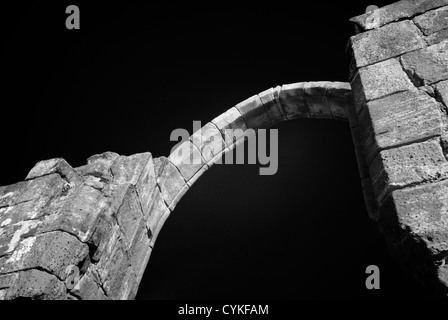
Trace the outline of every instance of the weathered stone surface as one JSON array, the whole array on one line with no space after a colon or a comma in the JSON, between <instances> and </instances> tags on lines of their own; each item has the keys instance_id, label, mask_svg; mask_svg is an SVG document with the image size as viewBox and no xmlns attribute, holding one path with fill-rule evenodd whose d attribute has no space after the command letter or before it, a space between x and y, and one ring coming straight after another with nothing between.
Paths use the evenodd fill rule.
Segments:
<instances>
[{"instance_id":1,"label":"weathered stone surface","mask_svg":"<svg viewBox=\"0 0 448 320\"><path fill-rule=\"evenodd\" d=\"M402 229L407 228L412 235L424 241L429 250L432 255L438 255L448 250L448 216L446 208L448 207L448 181L442 181L442 182L399 190L392 192L392 198L395 206L398 223Z\"/></svg>"},{"instance_id":2,"label":"weathered stone surface","mask_svg":"<svg viewBox=\"0 0 448 320\"><path fill-rule=\"evenodd\" d=\"M278 86L275 88L270 88L258 94L259 97L262 102L263 106L267 113L268 117L270 120L271 126L284 120L285 116L283 110L280 105L279 100L279 93L282 87Z\"/></svg>"},{"instance_id":3,"label":"weathered stone surface","mask_svg":"<svg viewBox=\"0 0 448 320\"><path fill-rule=\"evenodd\" d=\"M300 83L287 84L282 86L279 96L279 101L284 113L288 119L303 118L309 117L309 110L304 97L304 88L305 82L298 82Z\"/></svg>"},{"instance_id":4,"label":"weathered stone surface","mask_svg":"<svg viewBox=\"0 0 448 320\"><path fill-rule=\"evenodd\" d=\"M60 158L56 158L54 159L44 160L37 163L31 170L27 175L26 180L32 179L53 173L57 173L71 184L76 185L80 185L82 182L82 178L64 159Z\"/></svg>"},{"instance_id":5,"label":"weathered stone surface","mask_svg":"<svg viewBox=\"0 0 448 320\"><path fill-rule=\"evenodd\" d=\"M154 192L156 188L156 180L155 167L152 155L146 162L141 173L139 178L136 184L136 188L143 212L145 219L149 212L150 208L153 202Z\"/></svg>"},{"instance_id":6,"label":"weathered stone surface","mask_svg":"<svg viewBox=\"0 0 448 320\"><path fill-rule=\"evenodd\" d=\"M268 116L267 112L265 108L263 108L263 103L258 95L255 95L237 104L235 107L239 111L243 118L246 124L247 128L257 129L265 127L270 124L270 120Z\"/></svg>"},{"instance_id":7,"label":"weathered stone surface","mask_svg":"<svg viewBox=\"0 0 448 320\"><path fill-rule=\"evenodd\" d=\"M123 283L120 289L118 290L119 294L117 298L114 299L125 300L132 300L134 299L138 289L138 284L136 281L136 275L133 269L128 267L127 271L124 276Z\"/></svg>"},{"instance_id":8,"label":"weathered stone surface","mask_svg":"<svg viewBox=\"0 0 448 320\"><path fill-rule=\"evenodd\" d=\"M199 150L191 141L184 142L171 153L168 158L171 162L171 163L177 167L185 180L188 181L205 163Z\"/></svg>"},{"instance_id":9,"label":"weathered stone surface","mask_svg":"<svg viewBox=\"0 0 448 320\"><path fill-rule=\"evenodd\" d=\"M442 152L440 144L438 140L431 140L425 142L417 143L392 149L384 150L377 155L370 166L370 173L377 202L381 204L384 195L396 189L423 182L433 181L440 179L448 174L448 164Z\"/></svg>"},{"instance_id":10,"label":"weathered stone surface","mask_svg":"<svg viewBox=\"0 0 448 320\"><path fill-rule=\"evenodd\" d=\"M151 153L148 152L144 153L140 153L129 156L121 156L117 157L111 166L111 170L114 177L114 183L122 184L125 183L130 183L134 185L136 184L139 178L148 162L152 159Z\"/></svg>"},{"instance_id":11,"label":"weathered stone surface","mask_svg":"<svg viewBox=\"0 0 448 320\"><path fill-rule=\"evenodd\" d=\"M209 122L199 130L192 135L190 139L193 143L200 151L204 160L207 163L223 150L225 149L226 145L222 137L221 133L213 123Z\"/></svg>"},{"instance_id":12,"label":"weathered stone surface","mask_svg":"<svg viewBox=\"0 0 448 320\"><path fill-rule=\"evenodd\" d=\"M5 289L12 287L15 283L19 276L19 274L17 271L16 273L12 273L1 275L0 273L0 288Z\"/></svg>"},{"instance_id":13,"label":"weathered stone surface","mask_svg":"<svg viewBox=\"0 0 448 320\"><path fill-rule=\"evenodd\" d=\"M366 160L369 164L375 155L381 150L395 146L404 144L434 136L441 135L442 131L442 123L441 114L437 102L422 91L407 91L398 93L376 100L367 103L367 107L361 113L359 119L360 125L363 129L361 137L361 142L364 147Z\"/></svg>"},{"instance_id":14,"label":"weathered stone surface","mask_svg":"<svg viewBox=\"0 0 448 320\"><path fill-rule=\"evenodd\" d=\"M143 214L136 190L133 187L129 188L123 201L116 215L123 237L125 241L125 248L128 250L133 242L139 227L141 223L142 225Z\"/></svg>"},{"instance_id":15,"label":"weathered stone surface","mask_svg":"<svg viewBox=\"0 0 448 320\"><path fill-rule=\"evenodd\" d=\"M304 86L304 98L307 105L310 111L310 117L315 118L332 118L332 113L330 109L330 106L327 100L327 90L324 82L307 82Z\"/></svg>"},{"instance_id":16,"label":"weathered stone surface","mask_svg":"<svg viewBox=\"0 0 448 320\"><path fill-rule=\"evenodd\" d=\"M356 110L358 114L364 106L366 102L386 96L398 92L415 90L415 88L402 68L398 60L394 59L389 60L359 69L359 71L352 81L352 85Z\"/></svg>"},{"instance_id":17,"label":"weathered stone surface","mask_svg":"<svg viewBox=\"0 0 448 320\"><path fill-rule=\"evenodd\" d=\"M350 19L350 21L358 25L361 30L369 30L381 27L386 24L406 18L411 18L416 15L448 4L448 0L403 0L378 9Z\"/></svg>"},{"instance_id":18,"label":"weathered stone surface","mask_svg":"<svg viewBox=\"0 0 448 320\"><path fill-rule=\"evenodd\" d=\"M142 278L152 250L150 246L150 237L152 236L151 231L148 237L148 231L145 224L140 224L137 234L135 237L131 247L129 251L131 265L135 273L136 277L137 284L139 284Z\"/></svg>"},{"instance_id":19,"label":"weathered stone surface","mask_svg":"<svg viewBox=\"0 0 448 320\"><path fill-rule=\"evenodd\" d=\"M154 235L154 230L158 223L160 218L165 214L169 214L169 210L159 190L158 192L158 189L155 193L154 202L149 216L147 220L147 226L148 230L150 230L152 235ZM180 193L181 193L182 189L181 190L176 196L171 204L173 204L176 199Z\"/></svg>"},{"instance_id":20,"label":"weathered stone surface","mask_svg":"<svg viewBox=\"0 0 448 320\"><path fill-rule=\"evenodd\" d=\"M195 174L187 183L187 184L190 188L204 172L208 170L209 166L207 165L205 165L197 172Z\"/></svg>"},{"instance_id":21,"label":"weathered stone surface","mask_svg":"<svg viewBox=\"0 0 448 320\"><path fill-rule=\"evenodd\" d=\"M353 109L353 99L351 91L351 87L349 83L345 82L327 82L326 85L327 90L326 94L332 115L334 119L344 120L348 120L348 112L349 108Z\"/></svg>"},{"instance_id":22,"label":"weathered stone surface","mask_svg":"<svg viewBox=\"0 0 448 320\"><path fill-rule=\"evenodd\" d=\"M433 45L448 39L448 28L447 28L432 34L426 37L425 39L428 44L429 45Z\"/></svg>"},{"instance_id":23,"label":"weathered stone surface","mask_svg":"<svg viewBox=\"0 0 448 320\"><path fill-rule=\"evenodd\" d=\"M431 11L425 13L413 19L416 24L425 35L429 35L442 30L448 28L448 6L447 6Z\"/></svg>"},{"instance_id":24,"label":"weathered stone surface","mask_svg":"<svg viewBox=\"0 0 448 320\"><path fill-rule=\"evenodd\" d=\"M63 280L67 275L65 270L68 265L78 265L80 261L84 260L88 252L88 246L77 239L73 236L65 232L60 232L56 231L42 234L33 237L29 237L21 241L14 253L8 258L0 268L0 274L27 269L37 268L41 268Z\"/></svg>"},{"instance_id":25,"label":"weathered stone surface","mask_svg":"<svg viewBox=\"0 0 448 320\"><path fill-rule=\"evenodd\" d=\"M0 220L0 230L21 221L26 220L42 219L45 216L59 211L66 199L70 196L74 189L67 181L63 179L57 174L51 174L42 177L0 188Z\"/></svg>"},{"instance_id":26,"label":"weathered stone surface","mask_svg":"<svg viewBox=\"0 0 448 320\"><path fill-rule=\"evenodd\" d=\"M162 169L157 182L160 188L163 198L169 206L173 201L182 188L184 187L186 183L184 179L177 168L169 161L165 157L165 159L162 163Z\"/></svg>"},{"instance_id":27,"label":"weathered stone surface","mask_svg":"<svg viewBox=\"0 0 448 320\"><path fill-rule=\"evenodd\" d=\"M246 123L238 110L234 106L219 116L211 121L221 132L223 136L227 146L233 145L233 139L234 135L237 141L241 136L247 129Z\"/></svg>"},{"instance_id":28,"label":"weathered stone surface","mask_svg":"<svg viewBox=\"0 0 448 320\"><path fill-rule=\"evenodd\" d=\"M21 270L37 268L62 280L67 276L65 268L69 265L80 266L81 280L79 285L63 298L73 299L108 299L107 294L111 294L111 298L118 299L132 298L136 293L138 288L137 273L134 269L143 268L150 253L149 239L143 210L146 209L146 217L150 218L152 209L164 210L154 204L153 194L156 187L156 169L150 153L144 153L126 157L110 152L89 157L87 165L73 169L62 159L51 160L38 163L29 176L30 180L12 186L0 187L0 199L2 206L0 216L0 273L9 272L17 277L13 284L1 289L3 298L15 297L14 286L21 281ZM82 183L74 183L63 173L71 169L73 174ZM47 298L55 298L47 292L43 296ZM53 280L48 277L44 280L48 282ZM168 210L162 199L161 203ZM1 282L6 282L2 275ZM134 260L134 268L130 266ZM44 290L54 290L50 287Z\"/></svg>"},{"instance_id":29,"label":"weathered stone surface","mask_svg":"<svg viewBox=\"0 0 448 320\"><path fill-rule=\"evenodd\" d=\"M20 297L24 297L41 300L66 300L66 288L63 282L59 281L56 276L50 274L39 270L32 269L30 270L20 272L19 276L14 285L10 288L6 294L5 299L14 299Z\"/></svg>"},{"instance_id":30,"label":"weathered stone surface","mask_svg":"<svg viewBox=\"0 0 448 320\"><path fill-rule=\"evenodd\" d=\"M107 256L111 254L113 248L116 244L116 240L120 234L120 227L116 223L113 217L109 217L104 215L99 218L97 222L97 226L94 233L89 243L93 244L96 249L94 252L90 252L92 262L96 263L101 259L103 255Z\"/></svg>"},{"instance_id":31,"label":"weathered stone surface","mask_svg":"<svg viewBox=\"0 0 448 320\"><path fill-rule=\"evenodd\" d=\"M13 252L19 243L21 239L35 234L37 231L41 221L37 220L23 220L11 225L9 225L0 229L0 257Z\"/></svg>"},{"instance_id":32,"label":"weathered stone surface","mask_svg":"<svg viewBox=\"0 0 448 320\"><path fill-rule=\"evenodd\" d=\"M442 82L441 82L436 85L436 91L437 95L441 101L442 101L446 108L447 106L448 108L448 81L444 81Z\"/></svg>"},{"instance_id":33,"label":"weathered stone surface","mask_svg":"<svg viewBox=\"0 0 448 320\"><path fill-rule=\"evenodd\" d=\"M90 176L97 177L104 181L111 182L113 179L112 171L110 169L113 163L119 156L117 153L111 152L104 152L104 153L91 156L87 160L87 164L83 166L75 168L74 170L83 176Z\"/></svg>"},{"instance_id":34,"label":"weathered stone surface","mask_svg":"<svg viewBox=\"0 0 448 320\"><path fill-rule=\"evenodd\" d=\"M103 196L102 192L88 185L83 185L76 189L72 196L66 201L59 212L45 217L44 221L40 227L41 232L58 230L62 230L76 235L83 242L87 241L91 236L96 227L95 223L100 215L108 209L108 199Z\"/></svg>"},{"instance_id":35,"label":"weathered stone surface","mask_svg":"<svg viewBox=\"0 0 448 320\"><path fill-rule=\"evenodd\" d=\"M116 299L120 299L124 298L124 293L127 279L126 278L131 268L130 261L127 255L122 242L120 238L118 238L114 246L110 255L106 255L102 257L96 266L96 268L106 294L109 298Z\"/></svg>"},{"instance_id":36,"label":"weathered stone surface","mask_svg":"<svg viewBox=\"0 0 448 320\"><path fill-rule=\"evenodd\" d=\"M104 293L97 283L92 279L94 278L89 270L89 272L85 274L81 277L79 281L75 286L70 292L74 295L84 300L107 300L109 299Z\"/></svg>"},{"instance_id":37,"label":"weathered stone surface","mask_svg":"<svg viewBox=\"0 0 448 320\"><path fill-rule=\"evenodd\" d=\"M350 41L354 59L355 59L355 66L358 68L376 63L388 59L399 56L400 55L417 49L424 48L426 44L420 35L417 27L410 21L405 20L400 22L389 24L379 29L370 31L351 37Z\"/></svg>"},{"instance_id":38,"label":"weathered stone surface","mask_svg":"<svg viewBox=\"0 0 448 320\"><path fill-rule=\"evenodd\" d=\"M18 204L35 200L43 196L44 197L56 194L67 184L62 180L58 174L49 174L37 179L29 180L6 186L0 187L0 208L10 207ZM65 187L69 188L71 187L67 186Z\"/></svg>"},{"instance_id":39,"label":"weathered stone surface","mask_svg":"<svg viewBox=\"0 0 448 320\"><path fill-rule=\"evenodd\" d=\"M408 53L401 57L401 61L405 70L414 80L419 85L428 85L443 80L448 79L448 40L442 42L417 51Z\"/></svg>"},{"instance_id":40,"label":"weathered stone surface","mask_svg":"<svg viewBox=\"0 0 448 320\"><path fill-rule=\"evenodd\" d=\"M228 147L226 147L226 148L219 153L220 154L215 155L215 156L212 160L207 163L207 169L204 170L206 170L215 164L221 164L223 163L223 159L224 155L231 149ZM240 138L244 139L244 136Z\"/></svg>"}]
</instances>

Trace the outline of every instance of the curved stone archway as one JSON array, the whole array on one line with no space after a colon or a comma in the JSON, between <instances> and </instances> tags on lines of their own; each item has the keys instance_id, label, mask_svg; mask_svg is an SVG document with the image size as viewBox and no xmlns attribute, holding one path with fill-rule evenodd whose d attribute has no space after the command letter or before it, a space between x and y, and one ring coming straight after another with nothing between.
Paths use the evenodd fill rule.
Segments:
<instances>
[{"instance_id":1,"label":"curved stone archway","mask_svg":"<svg viewBox=\"0 0 448 320\"><path fill-rule=\"evenodd\" d=\"M125 156L108 152L90 157L84 166L73 168L61 158L47 160L37 163L22 182L0 188L0 299L13 299L21 297L47 299L130 299L134 298L160 229L178 202L196 180L226 153L242 143L250 130L267 128L285 120L300 118L328 118L348 121L351 129L368 215L381 226L391 252L407 271L432 291L445 297L448 290L448 230L447 215L448 139L448 4L447 0L404 0L353 18L358 34L350 39L348 49L350 57L350 84L337 82L313 82L289 84L266 90L238 104L208 123L179 147L191 152L179 153L177 149L167 157L153 158L149 152ZM236 138L228 139L226 129L237 129Z\"/></svg>"},{"instance_id":2,"label":"curved stone archway","mask_svg":"<svg viewBox=\"0 0 448 320\"><path fill-rule=\"evenodd\" d=\"M214 164L221 161L224 154L234 149L251 136L252 129L269 128L282 121L304 118L329 119L348 121L348 106L353 106L350 84L339 82L302 82L271 88L247 99L228 110L205 125L191 136L188 142L184 142L167 157L156 158L156 169L157 183L166 206L171 212L175 207L177 203L199 177ZM231 137L227 130L235 132ZM158 227L159 231L163 223Z\"/></svg>"},{"instance_id":3,"label":"curved stone archway","mask_svg":"<svg viewBox=\"0 0 448 320\"><path fill-rule=\"evenodd\" d=\"M73 168L64 160L59 158L38 162L26 177L26 181L13 185L0 188L0 223L2 227L0 247L0 279L4 285L1 298L12 299L18 297L42 297L46 299L61 299L66 297L84 299L132 299L136 293L158 234L177 203L199 177L226 153L245 141L251 129L267 128L281 121L299 118L318 118L347 120L348 105L353 105L349 83L331 82L311 82L285 85L269 89L251 97L233 107L204 126L179 147L192 151L183 153L183 158L174 156L153 158L150 153L136 154L128 157L109 152L90 157L86 166ZM226 139L227 129L234 129L236 133L235 139ZM79 274L79 279L73 278L73 266ZM191 162L185 161L187 156L192 155Z\"/></svg>"}]
</instances>

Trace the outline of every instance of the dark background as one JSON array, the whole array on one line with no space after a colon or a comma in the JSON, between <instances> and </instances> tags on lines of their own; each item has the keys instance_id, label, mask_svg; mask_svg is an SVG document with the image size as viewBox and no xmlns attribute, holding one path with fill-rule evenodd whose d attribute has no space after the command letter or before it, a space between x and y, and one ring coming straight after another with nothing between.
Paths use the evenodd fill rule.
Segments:
<instances>
[{"instance_id":1,"label":"dark background","mask_svg":"<svg viewBox=\"0 0 448 320\"><path fill-rule=\"evenodd\" d=\"M275 2L246 7L239 5L132 5L127 2L97 4L61 1L57 4L18 4L13 7L2 5L1 48L1 163L0 185L6 185L22 180L37 161L57 157L65 158L73 167L83 165L89 156L106 151L127 155L149 151L156 157L168 154L175 143L169 140L171 131L177 128L192 130L192 120L200 120L204 124L244 99L269 87L301 81L348 81L348 62L345 56L346 43L355 30L347 19L363 13L368 4L384 5L389 2L312 2L290 4ZM216 165L203 176L184 197L161 231L139 290L137 299L209 299L420 298L424 297L390 258L381 237L367 217L348 123L323 120L296 120L279 124L279 167L276 176L259 176L258 165ZM365 268L373 263L381 269L381 290L370 291L365 288ZM71 3L80 7L81 30L67 30L65 9Z\"/></svg>"}]
</instances>

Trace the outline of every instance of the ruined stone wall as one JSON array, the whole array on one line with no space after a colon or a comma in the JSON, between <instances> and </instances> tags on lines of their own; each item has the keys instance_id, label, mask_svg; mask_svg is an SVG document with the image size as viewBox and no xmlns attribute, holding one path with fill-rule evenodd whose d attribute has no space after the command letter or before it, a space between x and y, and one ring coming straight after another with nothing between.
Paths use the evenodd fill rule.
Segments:
<instances>
[{"instance_id":1,"label":"ruined stone wall","mask_svg":"<svg viewBox=\"0 0 448 320\"><path fill-rule=\"evenodd\" d=\"M327 82L310 82L278 86L255 95L233 107L204 126L201 131L194 134L178 148L186 147L190 152L178 156L177 149L168 157L153 158L149 152L124 157L110 151L90 157L84 167L72 168L64 159L52 159L39 162L31 170L24 181L0 188L0 299L30 298L35 299L134 299L158 234L164 223L180 199L196 180L228 151L233 149L247 138L248 129L266 128L285 120L300 118L325 118L347 120L347 106L353 103L349 83ZM226 138L225 129L241 129L235 140ZM189 153L193 161L185 161ZM73 274L73 265L79 273Z\"/></svg>"},{"instance_id":2,"label":"ruined stone wall","mask_svg":"<svg viewBox=\"0 0 448 320\"><path fill-rule=\"evenodd\" d=\"M445 262L448 257L448 179L447 145L448 67L448 0L415 0L398 2L393 4L351 19L356 24L358 33L349 40L348 51L351 58L350 79L355 103L350 113L350 123L364 190L371 218L378 221L384 232L390 251L403 266L423 284L444 294L448 283L448 267Z\"/></svg>"},{"instance_id":3,"label":"ruined stone wall","mask_svg":"<svg viewBox=\"0 0 448 320\"><path fill-rule=\"evenodd\" d=\"M349 120L365 198L369 214L382 228L391 252L402 265L424 284L445 294L448 284L448 220L447 216L448 200L448 117L448 0L415 0L399 2L352 19L359 33L351 38L348 45L351 84L326 82L295 83L272 88L241 102L207 124L179 148L186 148L195 162L187 165L184 152L180 157L176 151L167 157L153 158L150 152L126 156L108 152L90 157L84 167L72 168L64 159L52 159L38 162L22 182L0 188L0 299L30 298L37 299L131 299L135 296L159 231L178 202L196 180L225 154L244 141L247 129L267 128L281 121L299 118L325 118ZM240 135L228 142L225 129L241 129ZM74 265L79 274L72 274Z\"/></svg>"}]
</instances>

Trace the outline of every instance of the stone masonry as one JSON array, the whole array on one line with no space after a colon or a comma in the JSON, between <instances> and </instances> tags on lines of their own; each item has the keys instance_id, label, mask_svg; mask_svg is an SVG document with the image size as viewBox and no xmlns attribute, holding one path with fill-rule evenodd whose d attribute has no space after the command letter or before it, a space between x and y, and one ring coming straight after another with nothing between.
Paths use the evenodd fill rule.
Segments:
<instances>
[{"instance_id":1,"label":"stone masonry","mask_svg":"<svg viewBox=\"0 0 448 320\"><path fill-rule=\"evenodd\" d=\"M384 233L391 254L422 284L436 294L446 295L448 284L448 268L446 263L448 256L448 163L447 159L448 101L448 0L401 1L351 19L356 26L357 34L349 39L348 52L351 58L350 79L355 103L351 106L350 123L364 191L367 196L370 217L378 222Z\"/></svg>"},{"instance_id":2,"label":"stone masonry","mask_svg":"<svg viewBox=\"0 0 448 320\"><path fill-rule=\"evenodd\" d=\"M324 118L348 121L351 129L368 215L380 225L392 254L416 279L435 293L446 296L448 285L448 171L448 0L413 0L398 2L351 19L357 32L349 41L347 51L350 58L350 83L330 82L310 82L289 84L268 89L241 102L208 123L167 157L154 158L149 152L125 156L107 152L90 157L84 166L73 168L62 158L39 161L21 182L0 188L0 299L134 299L158 234L178 202L198 178L225 154L247 139L248 129L268 128L282 121L303 118ZM241 129L235 139L228 139L226 129Z\"/></svg>"},{"instance_id":3,"label":"stone masonry","mask_svg":"<svg viewBox=\"0 0 448 320\"><path fill-rule=\"evenodd\" d=\"M349 83L327 82L311 82L285 85L269 89L238 104L208 123L168 157L153 158L149 152L124 157L110 151L90 157L85 166L73 168L63 159L52 159L39 162L32 168L24 181L0 188L0 299L30 298L35 299L134 299L158 234L164 223L178 202L196 180L224 154L247 139L247 130L269 127L281 121L298 118L326 118L347 120L346 105L353 103ZM228 128L241 130L235 140L226 138ZM79 274L72 274L72 265L78 268ZM189 150L178 156L177 150ZM186 160L190 157L194 160L189 165Z\"/></svg>"}]
</instances>

